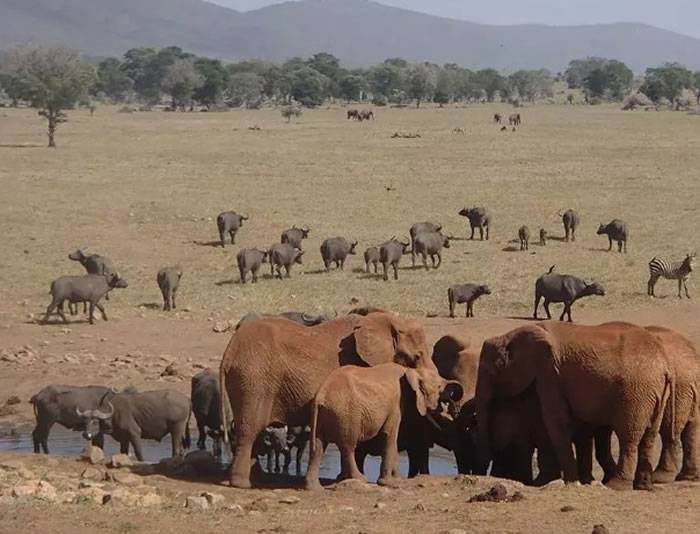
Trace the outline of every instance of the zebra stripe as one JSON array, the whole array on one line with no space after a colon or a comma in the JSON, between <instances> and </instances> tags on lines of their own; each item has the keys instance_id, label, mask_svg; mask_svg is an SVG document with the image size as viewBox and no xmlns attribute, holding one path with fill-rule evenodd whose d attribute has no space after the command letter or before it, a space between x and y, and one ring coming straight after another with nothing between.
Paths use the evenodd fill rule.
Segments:
<instances>
[{"instance_id":1,"label":"zebra stripe","mask_svg":"<svg viewBox=\"0 0 700 534\"><path fill-rule=\"evenodd\" d=\"M657 278L662 277L669 280L673 280L686 279L692 270L691 263L686 259L680 262L675 262L671 263L662 258L654 257L649 263L649 268L650 276Z\"/></svg>"}]
</instances>

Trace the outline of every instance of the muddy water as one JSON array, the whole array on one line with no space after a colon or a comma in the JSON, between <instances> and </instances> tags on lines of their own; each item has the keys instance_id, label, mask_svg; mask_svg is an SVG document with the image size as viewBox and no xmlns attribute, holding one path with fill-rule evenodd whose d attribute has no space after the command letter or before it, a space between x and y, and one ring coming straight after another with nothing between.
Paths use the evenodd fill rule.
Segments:
<instances>
[{"instance_id":1,"label":"muddy water","mask_svg":"<svg viewBox=\"0 0 700 534\"><path fill-rule=\"evenodd\" d=\"M86 442L82 437L80 432L73 432L57 425L52 428L48 443L51 454L63 456L77 456L85 446ZM30 428L24 428L17 431L0 433L0 452L33 453L33 445ZM454 457L449 451L436 447L431 452L431 474L453 474L457 472ZM145 462L155 462L171 456L171 442L168 435L160 443L149 440L143 440ZM322 478L335 478L339 472L340 466L338 450L332 444L326 452L322 465L321 472ZM365 471L369 480L373 481L378 479L380 458L368 457L366 461ZM105 439L105 454L108 456L119 452L118 444L108 436ZM408 459L402 452L401 459L401 471L404 476L408 473ZM308 460L308 449L304 455L302 463L302 473L306 473L306 464ZM296 469L295 455L293 453L290 472L294 473ZM266 468L266 461L263 459L263 467ZM197 441L195 435L192 442ZM228 457L223 461L231 461Z\"/></svg>"}]
</instances>

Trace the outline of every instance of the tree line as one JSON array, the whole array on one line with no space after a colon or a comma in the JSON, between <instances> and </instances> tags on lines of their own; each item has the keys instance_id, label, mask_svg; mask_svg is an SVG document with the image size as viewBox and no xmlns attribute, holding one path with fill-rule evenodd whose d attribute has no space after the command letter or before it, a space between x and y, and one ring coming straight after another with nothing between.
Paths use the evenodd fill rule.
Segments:
<instances>
[{"instance_id":1,"label":"tree line","mask_svg":"<svg viewBox=\"0 0 700 534\"><path fill-rule=\"evenodd\" d=\"M227 107L258 108L267 102L284 105L297 104L306 107L316 107L330 100L365 101L376 106L420 104L428 101L443 105L455 102L509 102L515 104L553 97L555 81L565 81L570 89L581 90L586 102L620 101L635 88L645 94L652 102L669 101L677 104L684 90L693 90L700 104L700 72L693 73L682 65L671 63L648 69L642 79L636 79L632 71L621 61L603 58L573 59L564 73L553 74L546 70L519 70L508 75L491 68L472 70L454 64L439 65L427 62L410 62L401 58L391 58L369 68L348 69L332 54L321 52L307 58L294 57L281 64L258 60L247 60L228 64L216 59L193 55L176 46L161 48L132 48L120 58L109 57L96 64L87 63L75 52L61 48L17 47L0 58L0 90L12 103L25 102L39 109L49 122L49 141L53 147L55 129L65 118L64 110L92 100L119 102L141 102L148 106L160 104L165 97L172 109L191 109L196 105L208 108Z\"/></svg>"}]
</instances>

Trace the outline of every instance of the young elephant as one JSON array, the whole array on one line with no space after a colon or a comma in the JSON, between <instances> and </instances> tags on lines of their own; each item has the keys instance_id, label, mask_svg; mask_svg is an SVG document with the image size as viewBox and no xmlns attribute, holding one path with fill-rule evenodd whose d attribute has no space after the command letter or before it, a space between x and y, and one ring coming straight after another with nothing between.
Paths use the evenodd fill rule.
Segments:
<instances>
[{"instance_id":1,"label":"young elephant","mask_svg":"<svg viewBox=\"0 0 700 534\"><path fill-rule=\"evenodd\" d=\"M448 289L448 299L450 314L450 318L454 318L454 313L455 305L466 303L466 318L474 317L473 309L473 305L476 300L483 295L490 295L492 290L486 285L467 284L461 285L453 286Z\"/></svg>"},{"instance_id":2,"label":"young elephant","mask_svg":"<svg viewBox=\"0 0 700 534\"><path fill-rule=\"evenodd\" d=\"M527 226L521 226L518 231L518 235L520 243L520 249L521 251L525 250L529 250L530 231Z\"/></svg>"},{"instance_id":3,"label":"young elephant","mask_svg":"<svg viewBox=\"0 0 700 534\"><path fill-rule=\"evenodd\" d=\"M172 267L167 267L160 270L157 275L157 282L163 297L164 304L163 309L165 312L176 308L175 298L183 273L182 269L179 265Z\"/></svg>"},{"instance_id":4,"label":"young elephant","mask_svg":"<svg viewBox=\"0 0 700 534\"><path fill-rule=\"evenodd\" d=\"M336 369L329 375L317 393L312 403L311 456L306 478L306 489L320 489L319 475L321 461L327 443L334 443L339 447L341 458L341 479L351 478L365 480L355 461L355 450L358 444L379 436L383 443L383 451L378 485L393 485L399 470L398 435L402 414L413 408L422 416L427 415L428 411L436 411L440 404L440 395L446 383L436 372L421 372L393 363L388 363L370 367L347 366Z\"/></svg>"}]
</instances>

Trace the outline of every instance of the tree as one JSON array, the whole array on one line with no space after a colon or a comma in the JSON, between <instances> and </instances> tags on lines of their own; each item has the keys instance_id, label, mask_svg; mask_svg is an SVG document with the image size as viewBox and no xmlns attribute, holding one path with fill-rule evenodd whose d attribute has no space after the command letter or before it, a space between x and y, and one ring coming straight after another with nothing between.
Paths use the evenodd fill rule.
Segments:
<instances>
[{"instance_id":1,"label":"tree","mask_svg":"<svg viewBox=\"0 0 700 534\"><path fill-rule=\"evenodd\" d=\"M584 86L584 82L593 70L602 68L608 60L604 58L596 57L590 57L583 59L578 59L572 60L564 74L565 78L570 89L582 89Z\"/></svg>"},{"instance_id":2,"label":"tree","mask_svg":"<svg viewBox=\"0 0 700 534\"><path fill-rule=\"evenodd\" d=\"M304 66L293 71L290 76L290 93L293 98L302 105L306 107L315 107L321 105L325 99L328 78L308 66Z\"/></svg>"},{"instance_id":3,"label":"tree","mask_svg":"<svg viewBox=\"0 0 700 534\"><path fill-rule=\"evenodd\" d=\"M88 90L94 82L96 77L93 67L82 61L78 53L64 48L48 48L28 46L15 48L9 52L4 63L4 73L10 77L20 99L26 101L39 110L39 114L48 120L48 147L55 147L55 133L59 124L67 121L65 110L71 109Z\"/></svg>"},{"instance_id":4,"label":"tree","mask_svg":"<svg viewBox=\"0 0 700 534\"><path fill-rule=\"evenodd\" d=\"M194 68L204 81L201 86L195 89L193 96L195 100L208 108L222 101L224 91L227 87L229 79L229 74L221 61L207 58L199 58L194 61Z\"/></svg>"},{"instance_id":5,"label":"tree","mask_svg":"<svg viewBox=\"0 0 700 534\"><path fill-rule=\"evenodd\" d=\"M127 93L133 89L134 82L127 74L122 67L122 62L116 58L108 58L99 63L97 70L97 82L95 86L95 92L101 92L111 99L117 101L123 101Z\"/></svg>"},{"instance_id":6,"label":"tree","mask_svg":"<svg viewBox=\"0 0 700 534\"><path fill-rule=\"evenodd\" d=\"M340 63L337 57L329 53L321 52L323 53L318 53L313 56L307 61L307 65L330 79L336 81L338 80L340 68Z\"/></svg>"},{"instance_id":7,"label":"tree","mask_svg":"<svg viewBox=\"0 0 700 534\"><path fill-rule=\"evenodd\" d=\"M410 98L415 99L417 108L419 108L422 101L431 99L436 85L431 72L429 70L425 65L416 65L410 69L408 76L408 88L407 92Z\"/></svg>"},{"instance_id":8,"label":"tree","mask_svg":"<svg viewBox=\"0 0 700 534\"><path fill-rule=\"evenodd\" d=\"M696 71L693 75L693 89L696 95L696 99L698 104L700 104L700 71Z\"/></svg>"},{"instance_id":9,"label":"tree","mask_svg":"<svg viewBox=\"0 0 700 534\"><path fill-rule=\"evenodd\" d=\"M508 79L508 84L511 93L517 92L518 97L523 100L533 102L537 99L552 96L554 80L549 71L544 69L540 70L520 70L510 75Z\"/></svg>"},{"instance_id":10,"label":"tree","mask_svg":"<svg viewBox=\"0 0 700 534\"><path fill-rule=\"evenodd\" d=\"M677 105L677 101L683 90L693 87L694 83L694 77L691 71L677 63L667 63L660 67L647 69L645 75L645 79L640 91L650 98L653 102L657 102L662 98L666 98L673 104Z\"/></svg>"},{"instance_id":11,"label":"tree","mask_svg":"<svg viewBox=\"0 0 700 534\"><path fill-rule=\"evenodd\" d=\"M228 89L229 104L233 106L238 106L255 107L260 103L264 87L264 79L259 75L252 72L243 72L232 75L229 80Z\"/></svg>"},{"instance_id":12,"label":"tree","mask_svg":"<svg viewBox=\"0 0 700 534\"><path fill-rule=\"evenodd\" d=\"M634 78L633 72L622 62L615 60L607 60L600 66L590 71L585 78L583 82L583 88L587 99L591 97L600 98L607 98L617 101L621 101L630 88Z\"/></svg>"},{"instance_id":13,"label":"tree","mask_svg":"<svg viewBox=\"0 0 700 534\"><path fill-rule=\"evenodd\" d=\"M341 96L348 101L357 101L362 99L362 93L367 89L367 84L364 78L356 74L349 74L340 79L339 86Z\"/></svg>"},{"instance_id":14,"label":"tree","mask_svg":"<svg viewBox=\"0 0 700 534\"><path fill-rule=\"evenodd\" d=\"M506 87L506 82L502 75L498 73L495 69L483 69L474 73L474 81L477 87L485 94L488 101L492 102L495 100L496 94L504 91Z\"/></svg>"},{"instance_id":15,"label":"tree","mask_svg":"<svg viewBox=\"0 0 700 534\"><path fill-rule=\"evenodd\" d=\"M156 62L157 54L156 50L152 48L135 48L127 51L124 55L124 60L121 66L121 70L133 81L133 87L137 95L146 102L150 104L156 104L160 99L160 80L158 77L158 72L153 68Z\"/></svg>"},{"instance_id":16,"label":"tree","mask_svg":"<svg viewBox=\"0 0 700 534\"><path fill-rule=\"evenodd\" d=\"M368 75L370 87L375 96L380 95L389 100L402 100L403 87L402 87L404 68L396 65L399 60L388 60L384 63L371 68ZM401 62L406 63L402 59Z\"/></svg>"},{"instance_id":17,"label":"tree","mask_svg":"<svg viewBox=\"0 0 700 534\"><path fill-rule=\"evenodd\" d=\"M433 97L433 101L441 106L449 103L453 95L451 80L448 71L442 70L438 76Z\"/></svg>"},{"instance_id":18,"label":"tree","mask_svg":"<svg viewBox=\"0 0 700 534\"><path fill-rule=\"evenodd\" d=\"M192 103L192 98L195 91L204 85L204 78L196 69L194 63L191 59L178 59L166 69L165 75L162 81L162 89L171 96L173 108L179 108L183 109Z\"/></svg>"}]
</instances>

